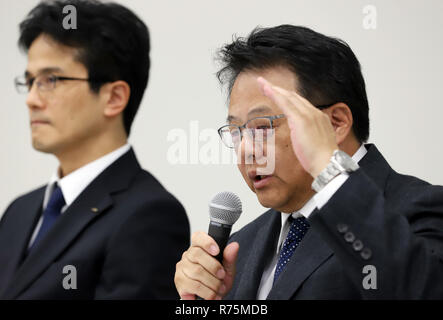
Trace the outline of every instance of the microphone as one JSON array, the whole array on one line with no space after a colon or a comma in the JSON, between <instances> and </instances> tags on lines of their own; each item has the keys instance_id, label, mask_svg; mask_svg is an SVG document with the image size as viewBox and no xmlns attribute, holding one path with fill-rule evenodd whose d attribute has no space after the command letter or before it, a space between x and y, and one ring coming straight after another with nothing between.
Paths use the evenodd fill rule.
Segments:
<instances>
[{"instance_id":1,"label":"microphone","mask_svg":"<svg viewBox=\"0 0 443 320\"><path fill-rule=\"evenodd\" d=\"M209 205L210 221L208 235L214 239L219 247L220 251L216 258L221 263L223 259L223 252L228 242L233 224L238 220L242 212L242 204L240 198L234 193L226 191L227 192L221 192L214 196Z\"/></svg>"},{"instance_id":2,"label":"microphone","mask_svg":"<svg viewBox=\"0 0 443 320\"><path fill-rule=\"evenodd\" d=\"M223 252L228 242L232 226L239 218L242 212L242 204L240 198L234 193L226 191L227 192L221 192L214 196L212 200L209 203L210 222L209 226L208 235L214 239L219 247L220 251L216 258L221 264L223 259ZM196 300L204 300L204 299L196 295Z\"/></svg>"}]
</instances>

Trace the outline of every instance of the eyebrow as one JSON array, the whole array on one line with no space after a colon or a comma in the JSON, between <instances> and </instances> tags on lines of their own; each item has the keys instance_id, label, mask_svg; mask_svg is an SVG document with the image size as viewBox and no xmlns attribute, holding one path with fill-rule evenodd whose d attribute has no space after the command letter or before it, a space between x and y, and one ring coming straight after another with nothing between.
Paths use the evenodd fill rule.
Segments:
<instances>
[{"instance_id":1,"label":"eyebrow","mask_svg":"<svg viewBox=\"0 0 443 320\"><path fill-rule=\"evenodd\" d=\"M63 70L61 68L57 67L48 67L38 70L37 74L44 74L56 72L62 72ZM24 74L26 78L32 77L33 74L30 71L26 70Z\"/></svg>"},{"instance_id":2,"label":"eyebrow","mask_svg":"<svg viewBox=\"0 0 443 320\"><path fill-rule=\"evenodd\" d=\"M266 106L260 106L258 107L253 109L248 112L248 117L254 114L258 114L266 112L272 111L272 109Z\"/></svg>"},{"instance_id":3,"label":"eyebrow","mask_svg":"<svg viewBox=\"0 0 443 320\"><path fill-rule=\"evenodd\" d=\"M251 115L258 114L262 114L262 113L271 111L273 110L269 107L262 105L264 106L260 106L253 109L248 112L248 119ZM230 114L227 118L227 122L230 123L234 120L236 120L241 121L241 119L235 116L231 115Z\"/></svg>"}]
</instances>

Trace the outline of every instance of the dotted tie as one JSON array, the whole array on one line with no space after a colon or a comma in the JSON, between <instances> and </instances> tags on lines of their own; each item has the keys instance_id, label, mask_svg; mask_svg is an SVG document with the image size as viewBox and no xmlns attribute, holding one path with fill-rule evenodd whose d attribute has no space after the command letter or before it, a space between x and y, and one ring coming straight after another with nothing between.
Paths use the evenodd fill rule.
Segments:
<instances>
[{"instance_id":1,"label":"dotted tie","mask_svg":"<svg viewBox=\"0 0 443 320\"><path fill-rule=\"evenodd\" d=\"M274 284L286 265L289 261L294 252L305 235L309 228L309 224L305 217L293 218L292 215L288 218L288 223L290 223L290 229L287 236L282 248L280 254L276 269L274 276Z\"/></svg>"},{"instance_id":2,"label":"dotted tie","mask_svg":"<svg viewBox=\"0 0 443 320\"><path fill-rule=\"evenodd\" d=\"M43 221L39 231L29 251L43 238L53 225L61 213L61 209L66 205L65 200L61 188L56 184L46 208L43 213Z\"/></svg>"}]
</instances>

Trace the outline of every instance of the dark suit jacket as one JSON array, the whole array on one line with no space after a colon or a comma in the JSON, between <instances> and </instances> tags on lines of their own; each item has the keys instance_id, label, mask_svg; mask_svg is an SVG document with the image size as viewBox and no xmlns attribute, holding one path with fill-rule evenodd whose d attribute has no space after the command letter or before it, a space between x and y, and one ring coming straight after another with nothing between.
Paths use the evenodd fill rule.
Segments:
<instances>
[{"instance_id":1,"label":"dark suit jacket","mask_svg":"<svg viewBox=\"0 0 443 320\"><path fill-rule=\"evenodd\" d=\"M17 199L10 205L0 223L0 298L5 299L174 299L178 298L174 284L175 265L189 245L190 234L188 220L183 207L152 175L141 169L132 148L96 178L67 209L41 241L26 255L27 247L32 233L41 214L45 187L40 188ZM77 289L65 290L62 284L64 278L73 273L63 273L63 268L68 265L74 266L77 271Z\"/></svg>"},{"instance_id":2,"label":"dark suit jacket","mask_svg":"<svg viewBox=\"0 0 443 320\"><path fill-rule=\"evenodd\" d=\"M311 226L269 294L267 299L420 299L424 298L443 299L443 187L431 185L414 177L399 174L392 169L374 145L366 145L368 152L359 164L361 168L352 174L321 210L316 209L308 219ZM256 299L263 270L275 252L281 225L280 213L270 210L233 235L230 240L239 242L240 248L237 264L237 273L233 287L226 299ZM373 265L376 269L376 290L363 288L363 279L367 276L374 276L375 272L363 273L364 265Z\"/></svg>"}]
</instances>

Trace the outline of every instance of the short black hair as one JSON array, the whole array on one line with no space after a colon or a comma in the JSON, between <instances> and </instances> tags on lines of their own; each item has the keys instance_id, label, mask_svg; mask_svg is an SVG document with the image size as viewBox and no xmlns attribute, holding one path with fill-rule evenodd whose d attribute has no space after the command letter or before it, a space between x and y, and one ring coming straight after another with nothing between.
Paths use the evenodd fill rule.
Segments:
<instances>
[{"instance_id":1,"label":"short black hair","mask_svg":"<svg viewBox=\"0 0 443 320\"><path fill-rule=\"evenodd\" d=\"M218 53L218 59L222 65L221 70L217 72L217 77L222 85L228 84L229 95L237 77L241 72L251 70L262 70L269 67L282 66L288 67L297 76L299 93L315 105L326 105L339 102L347 104L351 110L353 117L353 131L356 137L361 143L367 141L369 134L369 109L365 86L360 64L350 47L342 40L329 37L302 26L282 25L270 28L255 28L247 38L234 37L233 42L222 47Z\"/></svg>"},{"instance_id":2,"label":"short black hair","mask_svg":"<svg viewBox=\"0 0 443 320\"><path fill-rule=\"evenodd\" d=\"M95 0L57 0L55 1L42 1L31 11L20 25L19 47L27 52L36 38L42 34L47 35L58 43L78 49L78 53L75 58L87 68L89 77L93 79L103 79L103 82L90 82L90 87L93 92L97 93L104 82L116 81L121 80L127 82L131 89L130 99L123 113L123 119L125 130L129 137L132 124L144 94L148 82L150 66L150 40L148 28L134 13L125 7L115 3L105 3ZM68 5L73 5L77 12L77 29L71 29L65 30L63 26L63 20L67 15L63 13L63 8Z\"/></svg>"}]
</instances>

